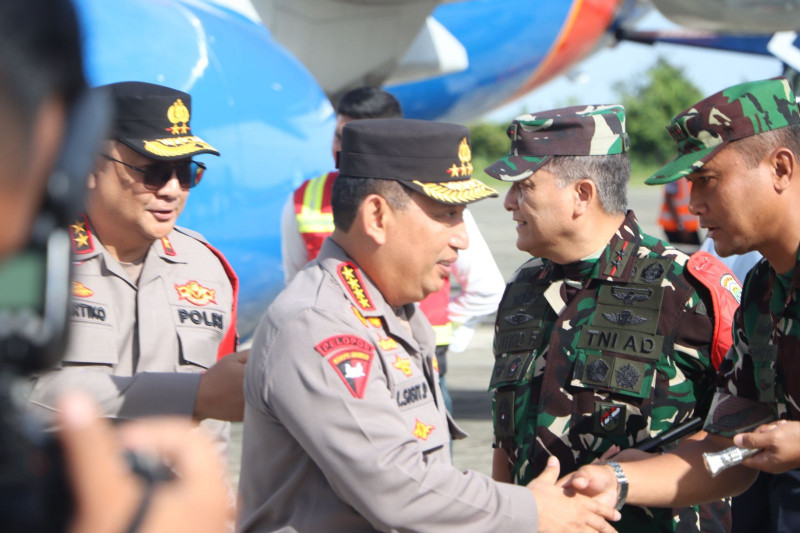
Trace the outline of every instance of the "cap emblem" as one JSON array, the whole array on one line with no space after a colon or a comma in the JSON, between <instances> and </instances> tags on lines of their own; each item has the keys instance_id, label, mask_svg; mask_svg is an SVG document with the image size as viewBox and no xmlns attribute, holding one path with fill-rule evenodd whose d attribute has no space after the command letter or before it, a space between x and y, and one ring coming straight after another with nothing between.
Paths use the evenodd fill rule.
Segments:
<instances>
[{"instance_id":1,"label":"cap emblem","mask_svg":"<svg viewBox=\"0 0 800 533\"><path fill-rule=\"evenodd\" d=\"M461 140L458 149L458 157L460 162L460 166L453 164L452 167L447 170L448 174L454 177L463 176L471 176L473 170L473 166L471 163L471 150L467 141L466 137Z\"/></svg>"},{"instance_id":2,"label":"cap emblem","mask_svg":"<svg viewBox=\"0 0 800 533\"><path fill-rule=\"evenodd\" d=\"M183 103L181 99L177 99L167 110L167 118L172 123L172 127L164 129L174 134L185 134L189 132L191 128L187 125L190 119L190 114L188 108Z\"/></svg>"}]
</instances>

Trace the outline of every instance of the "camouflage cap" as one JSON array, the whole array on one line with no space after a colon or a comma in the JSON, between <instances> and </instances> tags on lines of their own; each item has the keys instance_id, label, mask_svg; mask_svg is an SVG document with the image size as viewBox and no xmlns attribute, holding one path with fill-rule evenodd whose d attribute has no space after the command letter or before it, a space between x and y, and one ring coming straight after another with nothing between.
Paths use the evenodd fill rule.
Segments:
<instances>
[{"instance_id":1,"label":"camouflage cap","mask_svg":"<svg viewBox=\"0 0 800 533\"><path fill-rule=\"evenodd\" d=\"M610 155L625 152L629 146L629 140L625 128L625 109L619 105L590 105L588 106L574 106L519 116L509 126L507 134L511 140L510 153L486 168L484 172L499 180L513 182L523 180L530 176L552 156Z\"/></svg>"},{"instance_id":2,"label":"camouflage cap","mask_svg":"<svg viewBox=\"0 0 800 533\"><path fill-rule=\"evenodd\" d=\"M664 184L681 178L699 169L730 142L764 132L800 123L800 112L790 85L784 77L744 83L732 86L706 98L675 116L666 128L677 144L677 156L645 181L649 185Z\"/></svg>"}]
</instances>

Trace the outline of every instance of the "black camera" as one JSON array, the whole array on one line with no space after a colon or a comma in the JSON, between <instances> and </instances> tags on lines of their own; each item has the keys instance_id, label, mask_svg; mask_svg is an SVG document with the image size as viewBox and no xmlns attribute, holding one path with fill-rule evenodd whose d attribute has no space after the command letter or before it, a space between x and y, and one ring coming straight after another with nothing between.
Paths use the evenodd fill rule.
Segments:
<instances>
[{"instance_id":1,"label":"black camera","mask_svg":"<svg viewBox=\"0 0 800 533\"><path fill-rule=\"evenodd\" d=\"M67 227L82 209L86 178L92 169L97 151L106 133L110 115L110 104L106 95L97 91L86 91L71 110L58 162L48 181L45 197L33 225L28 245L24 250L0 263L0 529L9 532L66 531L71 515L73 504L58 441L22 409L20 390L29 376L57 364L66 341L70 296L71 243Z\"/></svg>"}]
</instances>

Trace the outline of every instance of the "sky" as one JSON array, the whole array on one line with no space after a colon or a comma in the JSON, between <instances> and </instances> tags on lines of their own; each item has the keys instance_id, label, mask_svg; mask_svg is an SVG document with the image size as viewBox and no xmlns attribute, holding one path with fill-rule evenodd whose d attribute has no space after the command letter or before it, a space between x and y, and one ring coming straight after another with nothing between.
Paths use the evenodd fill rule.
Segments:
<instances>
[{"instance_id":1,"label":"sky","mask_svg":"<svg viewBox=\"0 0 800 533\"><path fill-rule=\"evenodd\" d=\"M596 53L573 68L569 75L563 75L520 98L486 115L483 119L493 122L505 122L524 112L556 108L574 104L601 104L618 103L612 87L616 81L630 81L643 74L661 56L665 57L670 63L683 69L685 73L704 95L710 95L728 86L745 81L774 77L782 73L781 61L771 57L711 50L667 44L648 45L623 41L612 48L607 48ZM638 30L658 30L679 28L654 10L635 25Z\"/></svg>"}]
</instances>

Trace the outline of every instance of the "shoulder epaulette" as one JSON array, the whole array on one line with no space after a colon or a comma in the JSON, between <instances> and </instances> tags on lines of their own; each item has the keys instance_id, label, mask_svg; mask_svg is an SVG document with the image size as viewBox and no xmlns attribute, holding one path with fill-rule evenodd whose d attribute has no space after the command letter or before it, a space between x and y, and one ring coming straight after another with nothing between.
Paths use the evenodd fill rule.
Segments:
<instances>
[{"instance_id":1,"label":"shoulder epaulette","mask_svg":"<svg viewBox=\"0 0 800 533\"><path fill-rule=\"evenodd\" d=\"M88 218L85 214L81 213L78 217L69 227L70 237L74 254L84 254L94 252L94 245Z\"/></svg>"}]
</instances>

